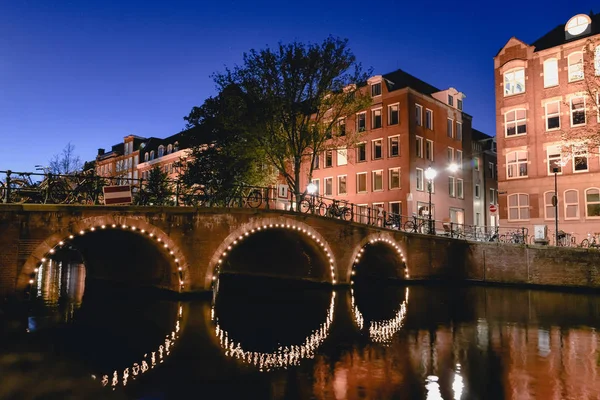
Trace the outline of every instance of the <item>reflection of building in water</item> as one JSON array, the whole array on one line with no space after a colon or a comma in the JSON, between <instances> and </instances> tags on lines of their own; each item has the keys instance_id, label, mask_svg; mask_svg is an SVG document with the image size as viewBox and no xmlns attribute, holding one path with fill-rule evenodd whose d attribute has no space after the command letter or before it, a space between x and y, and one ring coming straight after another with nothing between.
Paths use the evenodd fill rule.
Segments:
<instances>
[{"instance_id":1,"label":"reflection of building in water","mask_svg":"<svg viewBox=\"0 0 600 400\"><path fill-rule=\"evenodd\" d=\"M41 263L39 267L37 287L37 296L45 301L48 305L57 305L60 299L64 299L79 306L82 300L85 287L85 279L86 273L84 264L76 261L62 261L50 259Z\"/></svg>"}]
</instances>

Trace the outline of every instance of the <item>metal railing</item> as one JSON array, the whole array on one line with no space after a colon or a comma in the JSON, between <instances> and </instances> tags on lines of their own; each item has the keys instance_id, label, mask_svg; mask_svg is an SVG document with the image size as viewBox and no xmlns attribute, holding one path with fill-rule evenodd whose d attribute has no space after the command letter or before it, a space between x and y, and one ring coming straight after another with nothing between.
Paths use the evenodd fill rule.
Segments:
<instances>
[{"instance_id":1,"label":"metal railing","mask_svg":"<svg viewBox=\"0 0 600 400\"><path fill-rule=\"evenodd\" d=\"M103 186L127 185L131 187L133 205L146 206L213 207L279 209L312 214L323 217L332 218L412 233L438 235L456 239L520 244L533 244L533 238L529 236L527 228L505 228L478 226L431 219L426 215L418 215L406 216L386 211L382 208L355 204L339 199L330 198L319 195L302 194L300 199L296 199L294 193L288 192L281 196L276 187L234 186L220 193L212 192L202 184L185 185L179 180L165 180L166 192L154 193L150 190L147 179L120 177L100 177L92 171L69 175L53 174L46 170L42 173L7 171L0 171L0 203L74 204L104 205Z\"/></svg>"}]
</instances>

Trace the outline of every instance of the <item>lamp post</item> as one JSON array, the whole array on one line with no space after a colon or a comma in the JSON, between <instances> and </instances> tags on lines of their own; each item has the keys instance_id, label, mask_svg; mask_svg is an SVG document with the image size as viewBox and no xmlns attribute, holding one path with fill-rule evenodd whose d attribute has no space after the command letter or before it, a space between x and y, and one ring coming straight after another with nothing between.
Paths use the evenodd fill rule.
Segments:
<instances>
[{"instance_id":1,"label":"lamp post","mask_svg":"<svg viewBox=\"0 0 600 400\"><path fill-rule=\"evenodd\" d=\"M428 187L429 200L428 207L428 229L429 227L428 233L431 234L435 233L433 228L432 221L432 184L438 172L430 166L425 171L425 178L427 179Z\"/></svg>"},{"instance_id":2,"label":"lamp post","mask_svg":"<svg viewBox=\"0 0 600 400\"><path fill-rule=\"evenodd\" d=\"M557 187L557 175L559 171L559 167L555 166L553 167L554 179L554 194L552 198L552 202L555 209L555 246L558 246L559 241L558 220L558 208Z\"/></svg>"},{"instance_id":3,"label":"lamp post","mask_svg":"<svg viewBox=\"0 0 600 400\"><path fill-rule=\"evenodd\" d=\"M311 212L314 213L314 208L315 200L314 195L318 189L316 184L314 182L310 182L307 186L306 191L307 189L307 191L311 197Z\"/></svg>"}]
</instances>

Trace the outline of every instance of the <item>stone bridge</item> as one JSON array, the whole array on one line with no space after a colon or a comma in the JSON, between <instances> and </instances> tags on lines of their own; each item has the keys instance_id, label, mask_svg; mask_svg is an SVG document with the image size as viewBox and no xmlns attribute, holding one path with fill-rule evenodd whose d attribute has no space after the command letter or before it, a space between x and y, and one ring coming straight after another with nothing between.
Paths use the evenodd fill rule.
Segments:
<instances>
[{"instance_id":1,"label":"stone bridge","mask_svg":"<svg viewBox=\"0 0 600 400\"><path fill-rule=\"evenodd\" d=\"M450 261L464 258L468 243L442 237L414 234L290 211L216 208L46 205L26 205L0 205L0 294L7 295L24 293L35 281L37 269L55 253L70 247L76 248L83 257L88 277L183 292L210 291L219 273L241 273L299 279L331 284L350 284L366 248L375 246L386 259L386 269L371 272L386 277L415 280L448 277L466 277ZM300 248L299 254L292 254L294 248Z\"/></svg>"}]
</instances>

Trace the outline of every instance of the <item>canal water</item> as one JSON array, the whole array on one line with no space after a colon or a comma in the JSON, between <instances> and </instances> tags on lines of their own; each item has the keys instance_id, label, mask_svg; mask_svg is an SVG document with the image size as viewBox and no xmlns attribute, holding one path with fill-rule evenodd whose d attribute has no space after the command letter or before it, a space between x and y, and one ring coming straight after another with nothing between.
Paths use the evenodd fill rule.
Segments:
<instances>
[{"instance_id":1,"label":"canal water","mask_svg":"<svg viewBox=\"0 0 600 400\"><path fill-rule=\"evenodd\" d=\"M283 281L223 276L213 299L177 300L85 280L85 267L76 258L49 264L41 274L28 305L3 304L0 309L0 399L186 399L190 398L253 399L600 399L599 339L600 295L478 286L415 285L407 286L358 282L352 290L301 286Z\"/></svg>"}]
</instances>

